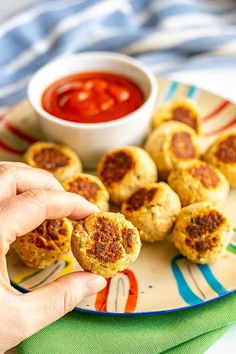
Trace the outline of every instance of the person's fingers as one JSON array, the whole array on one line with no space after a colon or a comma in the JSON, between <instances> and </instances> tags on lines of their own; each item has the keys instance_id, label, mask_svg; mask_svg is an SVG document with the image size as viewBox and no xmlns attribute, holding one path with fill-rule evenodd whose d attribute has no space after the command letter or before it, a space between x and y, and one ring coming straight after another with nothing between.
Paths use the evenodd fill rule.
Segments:
<instances>
[{"instance_id":1,"label":"person's fingers","mask_svg":"<svg viewBox=\"0 0 236 354\"><path fill-rule=\"evenodd\" d=\"M44 170L33 168L28 168L24 166L20 165L16 166L11 164L0 164L0 186L1 184L0 193L0 200L11 197L11 196L33 189L48 189L63 190L62 186L53 175Z\"/></svg>"},{"instance_id":2,"label":"person's fingers","mask_svg":"<svg viewBox=\"0 0 236 354\"><path fill-rule=\"evenodd\" d=\"M10 283L7 267L6 259L5 254L1 252L0 255L0 281L1 285L3 280L4 281L7 282L8 286Z\"/></svg>"},{"instance_id":3,"label":"person's fingers","mask_svg":"<svg viewBox=\"0 0 236 354\"><path fill-rule=\"evenodd\" d=\"M30 336L37 331L51 323L73 309L85 297L96 293L106 286L106 281L103 277L89 273L81 272L76 272L67 275L39 289L27 294L23 295L20 300L20 303L23 308L25 313L27 326L26 329L26 335Z\"/></svg>"},{"instance_id":4,"label":"person's fingers","mask_svg":"<svg viewBox=\"0 0 236 354\"><path fill-rule=\"evenodd\" d=\"M21 236L34 229L40 225L45 219L56 219L65 217L69 217L75 220L82 219L91 214L98 211L97 207L82 197L76 194L68 192L51 190L31 190L20 194L12 198L5 199L0 206L0 241L5 253L8 249L9 245L14 241L17 236Z\"/></svg>"},{"instance_id":5,"label":"person's fingers","mask_svg":"<svg viewBox=\"0 0 236 354\"><path fill-rule=\"evenodd\" d=\"M7 165L17 167L33 168L31 166L27 164L22 162L8 161L0 161L0 166L3 165Z\"/></svg>"}]
</instances>

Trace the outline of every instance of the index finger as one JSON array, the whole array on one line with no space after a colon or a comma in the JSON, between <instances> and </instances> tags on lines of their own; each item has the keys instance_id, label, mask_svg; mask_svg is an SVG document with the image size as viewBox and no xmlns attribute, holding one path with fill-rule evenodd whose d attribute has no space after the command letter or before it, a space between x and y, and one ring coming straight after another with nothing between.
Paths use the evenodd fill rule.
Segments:
<instances>
[{"instance_id":1,"label":"index finger","mask_svg":"<svg viewBox=\"0 0 236 354\"><path fill-rule=\"evenodd\" d=\"M76 220L78 219L82 219L91 214L99 210L96 206L80 196L76 194L68 192L51 190L31 190L16 196L16 197L7 199L1 204L0 215L0 224L2 225L0 231L0 243L2 240L4 252L6 253L10 244L14 242L16 237L21 236L31 231L37 227L46 219L54 219L66 217L69 217Z\"/></svg>"},{"instance_id":2,"label":"index finger","mask_svg":"<svg viewBox=\"0 0 236 354\"><path fill-rule=\"evenodd\" d=\"M59 181L50 173L41 169L35 168L30 168L26 167L22 164L0 163L0 183L1 187L0 192L0 200L16 195L18 193L22 193L28 190L35 189L50 189L63 190L63 188Z\"/></svg>"}]
</instances>

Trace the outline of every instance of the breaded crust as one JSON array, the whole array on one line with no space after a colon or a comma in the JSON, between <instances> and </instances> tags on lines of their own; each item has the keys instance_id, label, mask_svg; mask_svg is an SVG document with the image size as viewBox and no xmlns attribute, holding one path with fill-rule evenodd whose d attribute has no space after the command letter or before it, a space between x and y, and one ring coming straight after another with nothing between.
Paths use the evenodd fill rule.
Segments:
<instances>
[{"instance_id":1,"label":"breaded crust","mask_svg":"<svg viewBox=\"0 0 236 354\"><path fill-rule=\"evenodd\" d=\"M103 276L108 278L113 276L118 272L123 270L136 260L139 254L141 246L140 236L137 229L133 226L131 222L125 219L123 215L118 213L100 212L91 215L83 221L77 223L73 231L71 242L72 251L75 257L83 269Z\"/></svg>"},{"instance_id":2,"label":"breaded crust","mask_svg":"<svg viewBox=\"0 0 236 354\"><path fill-rule=\"evenodd\" d=\"M76 153L68 147L64 145L47 142L40 141L33 144L28 148L23 157L24 162L28 164L33 167L41 168L50 172L61 182L77 173L82 172L82 165L80 160Z\"/></svg>"},{"instance_id":3,"label":"breaded crust","mask_svg":"<svg viewBox=\"0 0 236 354\"><path fill-rule=\"evenodd\" d=\"M117 204L120 204L127 199L132 193L145 184L155 182L157 179L157 170L154 162L144 150L138 147L129 146L115 149L105 154L99 162L97 168L97 174L104 184L108 191L113 202Z\"/></svg>"},{"instance_id":4,"label":"breaded crust","mask_svg":"<svg viewBox=\"0 0 236 354\"><path fill-rule=\"evenodd\" d=\"M175 227L172 236L172 240L179 252L193 262L201 264L213 263L222 255L232 236L232 228L228 219L220 210L204 202L190 205L182 209L177 218Z\"/></svg>"},{"instance_id":5,"label":"breaded crust","mask_svg":"<svg viewBox=\"0 0 236 354\"><path fill-rule=\"evenodd\" d=\"M127 201L123 203L121 211L125 216L128 219L136 226L140 234L142 240L149 242L161 241L170 234L173 228L176 217L181 208L179 197L165 182L161 182L159 183L155 183L149 184L138 190L129 197Z\"/></svg>"},{"instance_id":6,"label":"breaded crust","mask_svg":"<svg viewBox=\"0 0 236 354\"><path fill-rule=\"evenodd\" d=\"M220 170L224 174L232 188L236 188L236 132L231 132L224 135L215 140L208 149L204 155L204 159L208 162L212 164Z\"/></svg>"},{"instance_id":7,"label":"breaded crust","mask_svg":"<svg viewBox=\"0 0 236 354\"><path fill-rule=\"evenodd\" d=\"M175 192L179 195L181 202L182 206L186 206L190 204L201 202L205 201L214 204L218 204L226 199L228 195L229 190L229 186L228 182L222 173L216 168L212 165L200 160L196 160L181 164L180 166L172 170L168 178L168 183Z\"/></svg>"},{"instance_id":8,"label":"breaded crust","mask_svg":"<svg viewBox=\"0 0 236 354\"><path fill-rule=\"evenodd\" d=\"M202 124L200 116L200 111L198 105L195 101L185 98L183 98L178 100L169 102L156 109L154 113L153 120L153 128L159 127L162 124L169 121L175 121L183 123L187 125L193 129L197 134L201 134L202 130Z\"/></svg>"},{"instance_id":9,"label":"breaded crust","mask_svg":"<svg viewBox=\"0 0 236 354\"><path fill-rule=\"evenodd\" d=\"M38 227L36 229L21 237L17 237L15 242L14 247L16 251L24 263L29 267L43 269L49 266L59 260L65 253L69 251L70 247L70 241L73 227L72 226L72 222L66 218L61 219L53 220L46 220Z\"/></svg>"},{"instance_id":10,"label":"breaded crust","mask_svg":"<svg viewBox=\"0 0 236 354\"><path fill-rule=\"evenodd\" d=\"M144 146L145 150L148 152L155 162L158 169L158 172L161 179L166 180L171 170L176 167L181 163L185 161L190 161L196 159L200 156L199 142L196 134L193 129L182 123L171 121L164 124L152 131L147 140Z\"/></svg>"},{"instance_id":11,"label":"breaded crust","mask_svg":"<svg viewBox=\"0 0 236 354\"><path fill-rule=\"evenodd\" d=\"M65 190L70 192L75 193L80 195L92 203L94 203L102 211L109 211L109 195L104 185L99 178L93 175L83 173L79 173L70 178L65 180L63 184Z\"/></svg>"}]
</instances>

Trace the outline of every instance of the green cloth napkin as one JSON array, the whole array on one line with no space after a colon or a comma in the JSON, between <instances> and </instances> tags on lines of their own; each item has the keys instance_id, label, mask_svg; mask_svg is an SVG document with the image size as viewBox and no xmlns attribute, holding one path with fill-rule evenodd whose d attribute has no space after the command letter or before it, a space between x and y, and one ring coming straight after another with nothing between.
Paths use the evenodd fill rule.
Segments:
<instances>
[{"instance_id":1,"label":"green cloth napkin","mask_svg":"<svg viewBox=\"0 0 236 354\"><path fill-rule=\"evenodd\" d=\"M222 335L227 328L236 321L236 293L200 307L178 312L156 315L129 317L120 317L88 314L74 311L41 331L20 344L17 348L17 353L22 354L75 354L79 353L86 354L95 353L110 354L151 353L180 354L184 353L191 354L201 354L218 338Z\"/></svg>"}]
</instances>

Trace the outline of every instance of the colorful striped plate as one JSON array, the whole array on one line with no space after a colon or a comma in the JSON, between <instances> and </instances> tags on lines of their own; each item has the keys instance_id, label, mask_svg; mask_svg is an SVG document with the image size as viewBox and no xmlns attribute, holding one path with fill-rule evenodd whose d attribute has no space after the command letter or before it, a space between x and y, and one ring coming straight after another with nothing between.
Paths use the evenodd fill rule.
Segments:
<instances>
[{"instance_id":1,"label":"colorful striped plate","mask_svg":"<svg viewBox=\"0 0 236 354\"><path fill-rule=\"evenodd\" d=\"M116 315L131 315L157 313L180 310L206 303L236 291L236 279L235 275L236 261L236 233L224 256L217 263L212 266L193 264L178 254L169 241L154 245L144 244L138 260L127 269L108 281L107 287L96 296L87 297L79 306L78 310ZM185 96L196 99L200 105L204 124L202 146L203 150L220 134L231 129L236 129L236 106L222 98L192 86L161 78L159 82L159 98L157 104L173 99ZM22 101L0 120L0 160L19 160L27 146L37 140L43 138L38 126L36 118L27 101ZM80 268L71 255L67 255L63 260L44 270L31 269L24 266L12 249L8 256L8 264L10 277L13 285L22 291L29 291L48 283L60 276ZM234 212L236 197L236 189L231 191L228 199L223 208L230 218L232 222L236 224Z\"/></svg>"}]
</instances>

